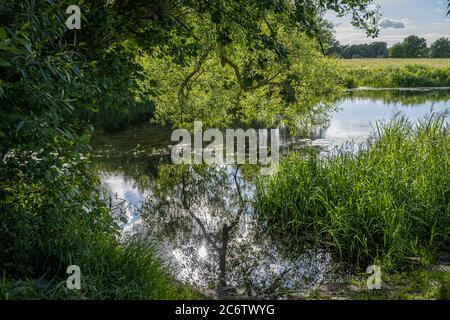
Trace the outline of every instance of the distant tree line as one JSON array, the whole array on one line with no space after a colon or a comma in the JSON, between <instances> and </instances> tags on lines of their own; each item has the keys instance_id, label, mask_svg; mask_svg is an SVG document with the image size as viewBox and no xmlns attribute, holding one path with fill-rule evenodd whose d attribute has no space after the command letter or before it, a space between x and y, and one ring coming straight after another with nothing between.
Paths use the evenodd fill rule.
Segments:
<instances>
[{"instance_id":1,"label":"distant tree line","mask_svg":"<svg viewBox=\"0 0 450 320\"><path fill-rule=\"evenodd\" d=\"M403 40L403 42L395 44L389 49L386 42L375 42L368 44L342 45L336 39L332 39L330 45L327 50L327 55L336 55L346 59L359 58L433 58L450 58L450 39L443 37L438 39L429 47L427 47L427 43L425 38L421 38L415 35L411 35Z\"/></svg>"}]
</instances>

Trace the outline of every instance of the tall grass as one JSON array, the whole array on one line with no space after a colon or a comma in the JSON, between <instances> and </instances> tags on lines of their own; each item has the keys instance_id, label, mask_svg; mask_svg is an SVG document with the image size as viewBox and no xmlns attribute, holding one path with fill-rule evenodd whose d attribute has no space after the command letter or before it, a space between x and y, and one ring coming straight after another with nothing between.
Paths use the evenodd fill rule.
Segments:
<instances>
[{"instance_id":1,"label":"tall grass","mask_svg":"<svg viewBox=\"0 0 450 320\"><path fill-rule=\"evenodd\" d=\"M400 66L386 66L374 67L348 68L344 76L344 85L349 88L360 87L394 88L399 87L450 87L450 67L435 67L416 64Z\"/></svg>"},{"instance_id":2,"label":"tall grass","mask_svg":"<svg viewBox=\"0 0 450 320\"><path fill-rule=\"evenodd\" d=\"M102 239L97 238L97 242L85 246L85 252L79 256L73 257L73 264L79 265L81 272L81 290L68 289L66 285L66 279L69 275L60 274L49 278L44 274L38 278L11 279L4 274L3 283L0 287L0 299L131 299L186 299L199 298L199 295L190 288L177 283L171 279L167 271L167 265L155 253L155 249L147 239L132 239L120 244L107 236Z\"/></svg>"},{"instance_id":3,"label":"tall grass","mask_svg":"<svg viewBox=\"0 0 450 320\"><path fill-rule=\"evenodd\" d=\"M327 157L321 157L314 151L307 155L293 154L281 163L279 174L258 182L256 205L261 221L270 235L299 242L311 241L329 247L344 261L361 269L375 261L389 267L406 265L411 257L426 262L431 260L439 250L450 247L450 129L445 126L443 117L432 116L429 120L414 124L403 118L397 117L386 124L378 126L376 133L366 147L353 154L339 150Z\"/></svg>"}]
</instances>

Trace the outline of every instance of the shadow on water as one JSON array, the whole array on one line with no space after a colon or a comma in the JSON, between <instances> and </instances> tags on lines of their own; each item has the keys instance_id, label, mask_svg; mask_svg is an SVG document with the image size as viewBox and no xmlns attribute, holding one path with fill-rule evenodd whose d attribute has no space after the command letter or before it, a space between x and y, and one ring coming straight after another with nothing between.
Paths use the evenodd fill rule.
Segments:
<instances>
[{"instance_id":1,"label":"shadow on water","mask_svg":"<svg viewBox=\"0 0 450 320\"><path fill-rule=\"evenodd\" d=\"M98 134L93 137L94 165L111 197L111 208L121 227L124 235L141 232L148 233L156 240L163 256L169 261L172 274L179 280L193 285L208 295L223 298L239 297L282 298L291 295L299 296L318 286L323 282L337 277L331 255L324 249L292 245L292 239L286 239L284 244L272 239L264 232L264 225L253 211L254 178L258 176L251 167L197 165L193 166L172 165L170 157L170 130L152 126L144 126L112 134ZM375 121L384 120L401 111L411 119L419 119L431 112L445 112L450 93L395 93L390 91L364 94L354 92L338 103L339 111L330 116L330 126L312 131L311 144L331 148L349 141L360 143L368 139ZM281 133L282 145L303 141Z\"/></svg>"}]
</instances>

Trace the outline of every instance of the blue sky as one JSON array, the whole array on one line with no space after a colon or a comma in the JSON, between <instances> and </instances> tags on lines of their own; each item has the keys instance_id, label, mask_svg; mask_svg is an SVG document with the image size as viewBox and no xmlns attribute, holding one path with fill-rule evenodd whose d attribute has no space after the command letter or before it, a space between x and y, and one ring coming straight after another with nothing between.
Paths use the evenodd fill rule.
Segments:
<instances>
[{"instance_id":1,"label":"blue sky","mask_svg":"<svg viewBox=\"0 0 450 320\"><path fill-rule=\"evenodd\" d=\"M374 0L374 4L380 5L380 9L382 16L380 23L381 28L380 36L375 39L365 37L364 32L353 27L350 23L350 17L337 18L334 14L327 13L326 18L335 24L336 38L343 44L369 43L375 41L383 41L387 42L389 46L401 41L406 37L412 34L415 34L425 38L428 44L443 36L450 38L450 15L446 17L447 0Z\"/></svg>"}]
</instances>

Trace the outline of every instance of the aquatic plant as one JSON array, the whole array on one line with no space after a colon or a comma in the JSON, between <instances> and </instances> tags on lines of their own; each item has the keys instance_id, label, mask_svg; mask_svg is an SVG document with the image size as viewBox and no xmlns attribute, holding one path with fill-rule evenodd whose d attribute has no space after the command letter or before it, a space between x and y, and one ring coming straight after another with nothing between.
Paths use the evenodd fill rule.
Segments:
<instances>
[{"instance_id":1,"label":"aquatic plant","mask_svg":"<svg viewBox=\"0 0 450 320\"><path fill-rule=\"evenodd\" d=\"M397 117L385 124L378 124L376 132L369 142L367 148L360 148L357 153L350 153L339 149L327 156L320 156L316 150L305 154L293 153L281 163L279 173L269 179L262 178L258 183L256 205L262 223L270 235L289 239L294 243L313 242L331 248L342 261L363 269L375 261L390 267L407 265L410 260L428 262L441 250L449 248L450 222L450 138L448 126L445 125L443 116L434 116L415 124L401 117Z\"/></svg>"}]
</instances>

